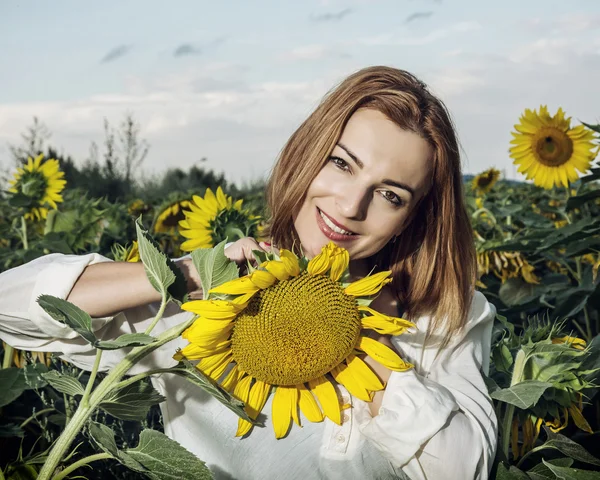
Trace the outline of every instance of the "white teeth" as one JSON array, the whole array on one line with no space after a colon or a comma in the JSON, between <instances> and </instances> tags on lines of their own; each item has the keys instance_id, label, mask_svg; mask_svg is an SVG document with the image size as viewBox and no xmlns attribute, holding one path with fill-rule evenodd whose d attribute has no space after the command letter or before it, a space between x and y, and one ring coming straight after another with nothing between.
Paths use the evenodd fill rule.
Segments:
<instances>
[{"instance_id":1,"label":"white teeth","mask_svg":"<svg viewBox=\"0 0 600 480\"><path fill-rule=\"evenodd\" d=\"M338 233L346 235L352 235L353 233L342 229L333 224L329 218L319 210L319 212L322 218L329 228L335 232Z\"/></svg>"}]
</instances>

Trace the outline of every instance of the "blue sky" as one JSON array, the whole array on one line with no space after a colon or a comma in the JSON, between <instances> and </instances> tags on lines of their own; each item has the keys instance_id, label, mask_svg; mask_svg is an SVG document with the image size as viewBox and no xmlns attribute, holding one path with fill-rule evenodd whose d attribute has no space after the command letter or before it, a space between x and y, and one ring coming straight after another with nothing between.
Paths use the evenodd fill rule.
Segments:
<instances>
[{"instance_id":1,"label":"blue sky","mask_svg":"<svg viewBox=\"0 0 600 480\"><path fill-rule=\"evenodd\" d=\"M518 176L507 154L510 131L523 109L547 104L552 112L561 106L575 119L600 123L600 0L541 0L489 2L470 0L381 0L237 1L207 2L203 1L47 2L4 1L0 5L0 46L3 74L0 78L0 166L11 166L8 144L19 144L21 134L37 115L52 132L50 143L82 163L87 157L91 141L102 142L104 117L116 127L126 112L134 113L151 148L143 169L148 175L175 166L186 168L206 156L206 165L238 182L265 176L286 139L325 93L347 74L367 65L382 64L403 68L422 78L447 104L456 123L463 149L464 171L474 173L494 165L511 178Z\"/></svg>"}]
</instances>

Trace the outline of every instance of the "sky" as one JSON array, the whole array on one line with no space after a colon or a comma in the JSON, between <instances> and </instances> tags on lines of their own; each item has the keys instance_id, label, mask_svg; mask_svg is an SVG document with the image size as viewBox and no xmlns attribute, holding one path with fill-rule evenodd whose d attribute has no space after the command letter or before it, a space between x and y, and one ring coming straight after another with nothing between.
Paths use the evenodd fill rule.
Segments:
<instances>
[{"instance_id":1,"label":"sky","mask_svg":"<svg viewBox=\"0 0 600 480\"><path fill-rule=\"evenodd\" d=\"M150 148L142 169L147 176L175 167L187 169L195 163L225 174L228 180L243 183L266 177L285 141L331 88L352 72L370 65L387 65L408 70L423 80L447 105L458 130L465 173L477 173L493 166L503 171L507 178L521 178L508 155L510 133L524 109L547 105L552 113L561 107L577 122L600 123L600 0L344 0L270 0L205 2L200 0L83 2L67 0L56 2L14 0L0 3L0 167L7 169L13 164L8 145L17 145L35 115L53 133L48 143L81 164L88 158L91 141L102 144L104 119L116 128L128 112L134 115Z\"/></svg>"}]
</instances>

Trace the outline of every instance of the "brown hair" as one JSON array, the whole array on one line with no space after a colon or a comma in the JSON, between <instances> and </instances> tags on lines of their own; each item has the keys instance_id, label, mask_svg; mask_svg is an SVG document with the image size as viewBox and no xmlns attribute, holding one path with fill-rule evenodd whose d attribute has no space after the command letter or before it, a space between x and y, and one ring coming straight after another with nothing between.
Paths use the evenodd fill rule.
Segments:
<instances>
[{"instance_id":1,"label":"brown hair","mask_svg":"<svg viewBox=\"0 0 600 480\"><path fill-rule=\"evenodd\" d=\"M271 214L265 233L278 247L291 248L298 245L292 216L301 206L309 186L327 160L352 114L360 108L371 108L381 112L403 129L416 133L430 143L432 154L430 188L415 208L405 229L395 242L390 242L369 261L379 270L392 269L394 280L392 286L407 317L414 319L427 314L432 318L428 330L428 337L434 333L444 346L454 333L464 327L471 304L476 273L476 259L471 226L464 202L459 148L452 121L443 103L428 91L426 85L408 72L388 67L375 66L360 70L347 78L326 95L318 107L297 129L282 150L267 185L267 203Z\"/></svg>"}]
</instances>

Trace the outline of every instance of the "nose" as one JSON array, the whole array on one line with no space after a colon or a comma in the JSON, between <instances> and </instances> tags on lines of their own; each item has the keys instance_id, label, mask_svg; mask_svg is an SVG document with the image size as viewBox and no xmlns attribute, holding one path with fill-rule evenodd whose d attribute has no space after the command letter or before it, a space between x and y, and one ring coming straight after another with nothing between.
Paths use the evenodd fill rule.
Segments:
<instances>
[{"instance_id":1,"label":"nose","mask_svg":"<svg viewBox=\"0 0 600 480\"><path fill-rule=\"evenodd\" d=\"M336 198L336 206L340 214L346 218L354 220L361 221L365 219L368 208L368 191L355 185L350 188L344 189L344 192L339 192Z\"/></svg>"}]
</instances>

